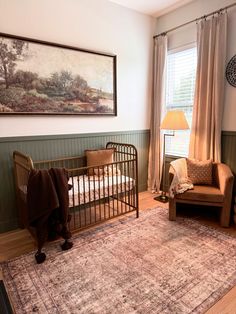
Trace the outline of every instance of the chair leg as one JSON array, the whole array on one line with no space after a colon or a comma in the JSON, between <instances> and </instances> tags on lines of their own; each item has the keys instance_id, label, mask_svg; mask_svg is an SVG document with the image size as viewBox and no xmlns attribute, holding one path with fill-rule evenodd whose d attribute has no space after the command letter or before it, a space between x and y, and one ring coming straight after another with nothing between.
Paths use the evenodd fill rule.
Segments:
<instances>
[{"instance_id":1,"label":"chair leg","mask_svg":"<svg viewBox=\"0 0 236 314\"><path fill-rule=\"evenodd\" d=\"M227 206L228 207L224 207L224 205L221 209L220 221L220 225L223 227L229 227L230 221L230 210L231 208Z\"/></svg>"},{"instance_id":2,"label":"chair leg","mask_svg":"<svg viewBox=\"0 0 236 314\"><path fill-rule=\"evenodd\" d=\"M171 221L175 221L176 219L176 201L174 199L170 198L169 201L169 220Z\"/></svg>"}]
</instances>

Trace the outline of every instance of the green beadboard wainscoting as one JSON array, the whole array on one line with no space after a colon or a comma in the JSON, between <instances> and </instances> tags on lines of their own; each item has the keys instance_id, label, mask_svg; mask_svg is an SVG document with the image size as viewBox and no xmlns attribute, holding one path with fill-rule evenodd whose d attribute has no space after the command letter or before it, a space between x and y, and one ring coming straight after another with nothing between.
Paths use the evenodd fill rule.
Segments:
<instances>
[{"instance_id":1,"label":"green beadboard wainscoting","mask_svg":"<svg viewBox=\"0 0 236 314\"><path fill-rule=\"evenodd\" d=\"M226 163L231 169L235 176L236 176L236 131L223 131L222 134L222 162Z\"/></svg>"},{"instance_id":2,"label":"green beadboard wainscoting","mask_svg":"<svg viewBox=\"0 0 236 314\"><path fill-rule=\"evenodd\" d=\"M234 194L236 197L236 131L223 131L222 134L222 161L230 167L233 173L235 178L234 185Z\"/></svg>"},{"instance_id":3,"label":"green beadboard wainscoting","mask_svg":"<svg viewBox=\"0 0 236 314\"><path fill-rule=\"evenodd\" d=\"M35 136L0 138L0 163L1 167L0 174L1 178L0 191L0 232L5 232L9 230L12 230L18 227L17 216L17 210L16 206L14 180L12 154L15 149L31 156L33 160L54 159L52 158L82 155L85 149L95 149L105 147L106 143L110 141L126 143L135 145L138 151L139 188L139 191L143 191L147 189L147 176L148 158L149 136L149 130L139 130L137 131L130 131L112 132L89 134L58 135L48 136Z\"/></svg>"}]
</instances>

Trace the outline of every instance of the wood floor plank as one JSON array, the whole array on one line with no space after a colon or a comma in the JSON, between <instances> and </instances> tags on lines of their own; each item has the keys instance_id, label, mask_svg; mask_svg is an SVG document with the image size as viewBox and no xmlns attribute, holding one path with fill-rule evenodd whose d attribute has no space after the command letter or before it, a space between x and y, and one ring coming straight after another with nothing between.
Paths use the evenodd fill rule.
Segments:
<instances>
[{"instance_id":1,"label":"wood floor plank","mask_svg":"<svg viewBox=\"0 0 236 314\"><path fill-rule=\"evenodd\" d=\"M236 314L236 287L234 287L224 296L212 307L204 314Z\"/></svg>"}]
</instances>

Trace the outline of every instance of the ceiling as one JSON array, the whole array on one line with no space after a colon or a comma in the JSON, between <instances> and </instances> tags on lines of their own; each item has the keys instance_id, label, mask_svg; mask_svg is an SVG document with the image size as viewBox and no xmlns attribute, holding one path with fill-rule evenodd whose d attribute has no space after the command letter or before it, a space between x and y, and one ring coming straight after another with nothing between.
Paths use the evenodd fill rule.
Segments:
<instances>
[{"instance_id":1,"label":"ceiling","mask_svg":"<svg viewBox=\"0 0 236 314\"><path fill-rule=\"evenodd\" d=\"M195 0L109 0L112 2L116 3L120 5L137 11L142 13L156 17L160 16L169 12L175 9L193 1Z\"/></svg>"}]
</instances>

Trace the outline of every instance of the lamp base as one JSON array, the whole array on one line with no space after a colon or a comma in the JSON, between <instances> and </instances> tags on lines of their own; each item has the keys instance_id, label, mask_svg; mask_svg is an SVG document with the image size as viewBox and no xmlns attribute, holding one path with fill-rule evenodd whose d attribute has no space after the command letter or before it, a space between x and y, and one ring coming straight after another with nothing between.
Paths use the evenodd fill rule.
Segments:
<instances>
[{"instance_id":1,"label":"lamp base","mask_svg":"<svg viewBox=\"0 0 236 314\"><path fill-rule=\"evenodd\" d=\"M167 203L169 201L169 197L167 196L165 192L162 192L161 194L154 198L154 200L159 201L163 203Z\"/></svg>"}]
</instances>

